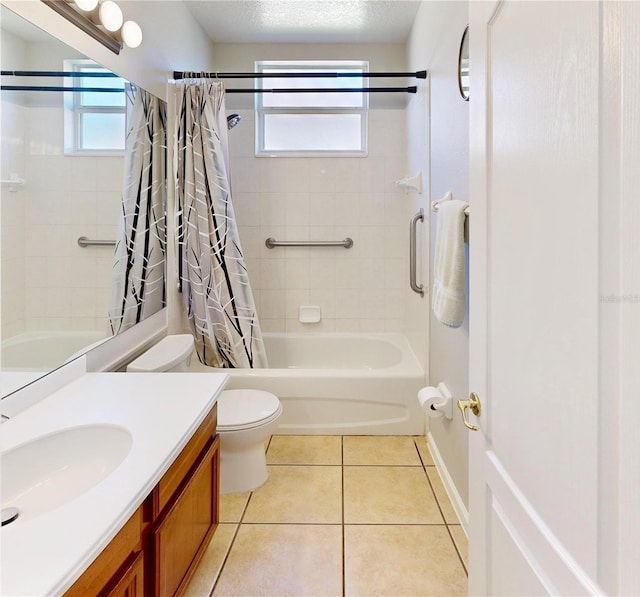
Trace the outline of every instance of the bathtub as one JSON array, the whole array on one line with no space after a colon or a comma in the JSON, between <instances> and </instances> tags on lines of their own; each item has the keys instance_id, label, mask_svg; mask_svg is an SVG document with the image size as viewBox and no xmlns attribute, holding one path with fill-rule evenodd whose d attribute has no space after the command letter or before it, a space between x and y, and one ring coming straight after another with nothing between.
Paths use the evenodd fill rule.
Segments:
<instances>
[{"instance_id":1,"label":"bathtub","mask_svg":"<svg viewBox=\"0 0 640 597\"><path fill-rule=\"evenodd\" d=\"M277 395L283 404L283 411L277 433L285 434L388 435L422 435L424 431L424 417L417 400L418 390L424 386L425 373L412 351L406 338L399 334L288 334L266 333L264 339L270 367L266 369L224 369L231 376L227 389L251 388L269 391ZM189 370L196 372L221 371L203 365L193 358Z\"/></svg>"},{"instance_id":2,"label":"bathtub","mask_svg":"<svg viewBox=\"0 0 640 597\"><path fill-rule=\"evenodd\" d=\"M47 372L58 367L73 357L83 353L92 346L106 339L104 332L90 331L29 331L2 341L1 346L1 358L0 363L3 371Z\"/></svg>"}]
</instances>

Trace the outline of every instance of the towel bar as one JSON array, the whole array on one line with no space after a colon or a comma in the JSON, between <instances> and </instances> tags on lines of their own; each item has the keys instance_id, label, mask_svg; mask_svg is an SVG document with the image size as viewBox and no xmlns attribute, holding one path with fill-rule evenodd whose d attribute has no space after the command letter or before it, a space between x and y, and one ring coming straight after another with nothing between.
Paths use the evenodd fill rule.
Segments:
<instances>
[{"instance_id":1,"label":"towel bar","mask_svg":"<svg viewBox=\"0 0 640 597\"><path fill-rule=\"evenodd\" d=\"M417 261L416 254L417 250L416 243L416 227L418 221L424 221L424 212L422 207L417 214L412 219L410 225L410 285L411 289L422 297L424 296L423 284L418 285L416 281L417 275Z\"/></svg>"},{"instance_id":2,"label":"towel bar","mask_svg":"<svg viewBox=\"0 0 640 597\"><path fill-rule=\"evenodd\" d=\"M431 209L433 212L437 212L439 208L441 203L452 199L453 197L451 192L447 192L440 200L435 201L431 203ZM469 216L470 210L469 205L464 210L465 215Z\"/></svg>"},{"instance_id":3,"label":"towel bar","mask_svg":"<svg viewBox=\"0 0 640 597\"><path fill-rule=\"evenodd\" d=\"M280 246L289 247L343 247L348 249L353 246L353 239L348 237L341 241L276 241L273 237L268 237L265 242L266 247L270 249Z\"/></svg>"},{"instance_id":4,"label":"towel bar","mask_svg":"<svg viewBox=\"0 0 640 597\"><path fill-rule=\"evenodd\" d=\"M117 241L107 240L93 240L89 239L85 236L78 237L77 243L80 247L95 246L115 246Z\"/></svg>"}]
</instances>

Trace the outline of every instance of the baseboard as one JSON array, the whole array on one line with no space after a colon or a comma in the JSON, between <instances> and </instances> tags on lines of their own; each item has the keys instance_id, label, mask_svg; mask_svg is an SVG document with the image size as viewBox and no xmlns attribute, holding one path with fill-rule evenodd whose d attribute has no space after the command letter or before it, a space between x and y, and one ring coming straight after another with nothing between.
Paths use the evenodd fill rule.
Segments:
<instances>
[{"instance_id":1,"label":"baseboard","mask_svg":"<svg viewBox=\"0 0 640 597\"><path fill-rule=\"evenodd\" d=\"M430 432L428 432L426 437L427 441L427 445L431 454L434 463L442 481L447 494L465 533L468 537L468 530L469 518L468 511L464 504L450 475L444 461Z\"/></svg>"}]
</instances>

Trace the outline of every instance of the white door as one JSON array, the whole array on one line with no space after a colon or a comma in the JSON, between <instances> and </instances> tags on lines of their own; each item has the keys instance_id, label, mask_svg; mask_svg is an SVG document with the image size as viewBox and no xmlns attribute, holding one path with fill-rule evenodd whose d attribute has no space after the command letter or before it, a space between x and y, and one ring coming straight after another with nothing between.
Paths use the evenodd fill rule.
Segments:
<instances>
[{"instance_id":1,"label":"white door","mask_svg":"<svg viewBox=\"0 0 640 597\"><path fill-rule=\"evenodd\" d=\"M482 410L477 418L467 410L469 420L481 428L470 432L470 593L481 595L569 595L638 593L638 572L625 570L624 529L638 521L637 495L625 479L638 480L638 433L622 422L624 407L632 404L623 386L638 376L640 323L640 243L632 241L640 219L640 118L639 3L506 1L501 2L470 2L471 85L470 154L470 389L479 395ZM639 547L638 526L627 532L627 547ZM619 454L625 444L636 451L633 465ZM638 422L637 384L630 416ZM636 326L634 334L622 333L625 322Z\"/></svg>"}]
</instances>

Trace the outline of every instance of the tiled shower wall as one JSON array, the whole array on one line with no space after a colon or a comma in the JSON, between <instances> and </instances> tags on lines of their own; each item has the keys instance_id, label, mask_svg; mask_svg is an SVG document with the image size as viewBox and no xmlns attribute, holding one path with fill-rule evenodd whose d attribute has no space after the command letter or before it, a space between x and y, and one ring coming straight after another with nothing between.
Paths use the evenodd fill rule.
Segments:
<instances>
[{"instance_id":1,"label":"tiled shower wall","mask_svg":"<svg viewBox=\"0 0 640 597\"><path fill-rule=\"evenodd\" d=\"M254 157L254 114L252 110L237 110L243 119L229 134L233 197L242 245L263 330L271 332L364 332L405 331L404 315L408 281L408 225L411 209L407 195L394 183L406 175L405 109L381 109L369 111L369 153L367 157L334 157L326 158L278 157ZM279 240L340 240L350 236L354 242L353 248L266 248L265 241L269 236ZM303 324L297 319L300 305L320 305L322 316L321 323Z\"/></svg>"},{"instance_id":2,"label":"tiled shower wall","mask_svg":"<svg viewBox=\"0 0 640 597\"><path fill-rule=\"evenodd\" d=\"M6 338L23 331L25 324L25 259L24 252L20 249L23 245L26 208L25 201L26 192L24 187L11 191L7 185L3 185L1 191L0 233L1 243L1 307L2 337ZM25 165L25 108L17 103L3 101L1 108L1 140L0 152L1 159L0 176L4 181L14 172L24 179Z\"/></svg>"},{"instance_id":3,"label":"tiled shower wall","mask_svg":"<svg viewBox=\"0 0 640 597\"><path fill-rule=\"evenodd\" d=\"M102 239L115 239L120 207L123 157L63 156L63 112L60 97L55 97L56 106L20 106L24 117L22 144L13 140L11 150L23 167L17 174L26 179L26 186L15 194L3 193L3 264L2 302L3 306L3 337L30 330L87 330L106 331L113 259L113 247L79 247L76 240L81 236ZM23 223L13 226L14 213L5 221L6 199L19 199ZM6 275L16 281L5 287L5 259L19 260L23 266L12 263ZM10 292L9 287L18 288L21 277L23 290L22 299ZM10 240L4 237L6 223L14 232ZM11 327L6 327L5 314L11 311ZM5 148L5 130L3 126L3 157ZM17 157L21 146L23 150L22 158Z\"/></svg>"}]
</instances>

